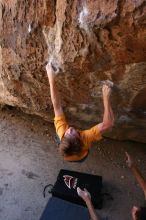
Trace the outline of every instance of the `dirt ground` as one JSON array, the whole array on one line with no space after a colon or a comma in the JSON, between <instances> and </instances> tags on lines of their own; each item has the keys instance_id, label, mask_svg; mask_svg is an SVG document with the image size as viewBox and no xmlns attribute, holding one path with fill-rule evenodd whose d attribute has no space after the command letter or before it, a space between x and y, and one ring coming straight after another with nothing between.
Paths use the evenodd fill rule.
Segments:
<instances>
[{"instance_id":1,"label":"dirt ground","mask_svg":"<svg viewBox=\"0 0 146 220\"><path fill-rule=\"evenodd\" d=\"M58 172L62 168L90 173L104 176L103 177L103 191L112 194L113 200L105 198L103 210L97 211L101 217L108 217L108 220L131 220L131 215L130 211L133 205L138 205L143 203L144 199L143 193L129 170L125 164L125 157L124 152L127 151L132 155L146 177L146 144L143 144L131 142L121 142L105 139L93 145L86 161L80 164L74 163L64 162L59 155L57 149L54 139L55 129L54 131L54 126L36 117L22 113L14 109L8 109L0 110L0 193L0 220L39 220L42 212L48 200L50 195L45 198L43 196L43 189L46 184L55 182Z\"/></svg>"}]
</instances>

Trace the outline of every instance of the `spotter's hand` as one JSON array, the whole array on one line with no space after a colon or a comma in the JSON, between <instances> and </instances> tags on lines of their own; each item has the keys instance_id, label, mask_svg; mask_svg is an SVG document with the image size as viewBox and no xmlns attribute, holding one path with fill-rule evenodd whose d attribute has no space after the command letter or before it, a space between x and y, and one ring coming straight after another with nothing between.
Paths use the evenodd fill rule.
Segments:
<instances>
[{"instance_id":1,"label":"spotter's hand","mask_svg":"<svg viewBox=\"0 0 146 220\"><path fill-rule=\"evenodd\" d=\"M89 192L84 188L84 190L81 190L78 186L77 188L77 192L80 197L86 202L89 200L91 200L91 196Z\"/></svg>"},{"instance_id":2,"label":"spotter's hand","mask_svg":"<svg viewBox=\"0 0 146 220\"><path fill-rule=\"evenodd\" d=\"M128 167L131 168L134 166L134 163L130 155L126 152L125 151L126 157L126 162Z\"/></svg>"}]
</instances>

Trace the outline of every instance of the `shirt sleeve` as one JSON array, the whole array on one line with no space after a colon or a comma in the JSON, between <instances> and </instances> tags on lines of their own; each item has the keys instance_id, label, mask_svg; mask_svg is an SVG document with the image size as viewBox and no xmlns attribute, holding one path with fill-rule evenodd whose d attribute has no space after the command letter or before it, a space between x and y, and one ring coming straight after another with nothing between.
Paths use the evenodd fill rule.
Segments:
<instances>
[{"instance_id":1,"label":"shirt sleeve","mask_svg":"<svg viewBox=\"0 0 146 220\"><path fill-rule=\"evenodd\" d=\"M98 141L102 139L102 136L100 131L97 126L97 125L95 126L90 128L90 129L82 131L82 134L83 142L87 145L91 144L93 142Z\"/></svg>"},{"instance_id":2,"label":"shirt sleeve","mask_svg":"<svg viewBox=\"0 0 146 220\"><path fill-rule=\"evenodd\" d=\"M64 115L59 115L61 116L56 116L54 119L54 123L56 131L56 132L58 135L60 139L61 140L66 130L68 129L69 125L67 123Z\"/></svg>"}]
</instances>

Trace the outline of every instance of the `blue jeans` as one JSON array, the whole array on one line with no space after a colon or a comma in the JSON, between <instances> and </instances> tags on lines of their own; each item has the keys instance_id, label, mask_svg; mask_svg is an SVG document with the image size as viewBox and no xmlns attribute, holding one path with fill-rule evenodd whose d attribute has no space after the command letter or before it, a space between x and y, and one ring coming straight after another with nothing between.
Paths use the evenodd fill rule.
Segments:
<instances>
[{"instance_id":1,"label":"blue jeans","mask_svg":"<svg viewBox=\"0 0 146 220\"><path fill-rule=\"evenodd\" d=\"M60 139L57 133L55 135L55 139L58 146L60 143Z\"/></svg>"}]
</instances>

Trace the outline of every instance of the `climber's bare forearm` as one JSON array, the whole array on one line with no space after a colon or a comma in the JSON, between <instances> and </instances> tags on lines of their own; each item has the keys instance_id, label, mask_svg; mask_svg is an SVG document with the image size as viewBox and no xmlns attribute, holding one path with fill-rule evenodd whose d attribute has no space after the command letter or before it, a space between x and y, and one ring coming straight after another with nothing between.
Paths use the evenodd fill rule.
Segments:
<instances>
[{"instance_id":1,"label":"climber's bare forearm","mask_svg":"<svg viewBox=\"0 0 146 220\"><path fill-rule=\"evenodd\" d=\"M103 97L104 112L103 119L102 123L99 123L97 126L100 131L102 134L109 129L112 128L112 127L114 123L114 117L112 109L110 103L110 98L111 88L109 86L105 85L104 85L102 89Z\"/></svg>"},{"instance_id":2,"label":"climber's bare forearm","mask_svg":"<svg viewBox=\"0 0 146 220\"><path fill-rule=\"evenodd\" d=\"M102 123L101 123L97 125L98 127L98 128L102 134L108 130L109 129L113 127L114 121L114 117L112 109L110 103L109 99L105 98L104 98L103 102L104 106L104 110L103 119Z\"/></svg>"},{"instance_id":3,"label":"climber's bare forearm","mask_svg":"<svg viewBox=\"0 0 146 220\"><path fill-rule=\"evenodd\" d=\"M110 102L110 101L111 100L108 99L104 100L104 112L103 119L103 123L108 125L108 126L110 129L113 125L114 121L114 117Z\"/></svg>"},{"instance_id":4,"label":"climber's bare forearm","mask_svg":"<svg viewBox=\"0 0 146 220\"><path fill-rule=\"evenodd\" d=\"M50 89L51 99L53 105L55 116L59 116L63 114L63 110L62 109L60 96L56 83L55 79L51 81L49 80L50 85Z\"/></svg>"}]
</instances>

